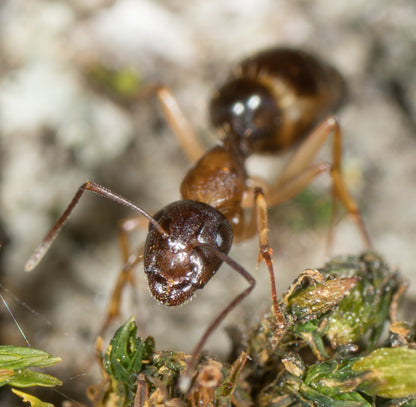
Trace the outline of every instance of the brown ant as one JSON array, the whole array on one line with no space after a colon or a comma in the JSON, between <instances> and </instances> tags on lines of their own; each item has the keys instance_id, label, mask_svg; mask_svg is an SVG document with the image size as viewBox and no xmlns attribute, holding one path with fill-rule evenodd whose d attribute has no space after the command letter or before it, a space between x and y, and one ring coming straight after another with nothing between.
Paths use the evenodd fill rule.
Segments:
<instances>
[{"instance_id":1,"label":"brown ant","mask_svg":"<svg viewBox=\"0 0 416 407\"><path fill-rule=\"evenodd\" d=\"M278 336L284 332L286 324L278 304L268 234L267 207L290 199L299 193L320 173L328 171L332 180L333 212L338 198L356 222L367 248L372 246L356 204L347 190L341 174L341 132L333 114L344 100L344 81L335 69L304 52L285 48L278 48L265 51L245 60L235 67L229 79L214 95L211 101L210 110L212 124L221 129L223 137L219 143L206 153L194 134L172 95L166 87L158 86L153 89L161 104L168 121L185 152L196 164L186 175L180 187L183 200L169 204L153 216L123 197L90 181L82 185L64 212L27 263L26 270L31 270L38 264L86 189L135 210L149 222L149 229L144 249L131 254L126 236L131 230L141 227L143 223L136 217L121 222L120 238L125 264L119 276L110 304L106 324L119 314L119 304L123 286L132 279L130 270L142 259L152 295L161 303L171 306L182 304L192 297L195 290L202 289L225 261L248 281L249 287L237 296L210 324L195 348L181 383L182 390L188 389L198 355L209 336L231 310L253 290L255 280L246 270L227 255L234 237L237 241L249 238L257 232L260 246L259 258L263 258L270 272L271 288ZM247 175L245 165L247 157L255 153L279 153L295 146L300 142L299 146L275 183L269 187ZM332 163L311 164L319 149L331 134L333 138ZM247 221L244 216L244 208L252 208L251 220Z\"/></svg>"}]
</instances>

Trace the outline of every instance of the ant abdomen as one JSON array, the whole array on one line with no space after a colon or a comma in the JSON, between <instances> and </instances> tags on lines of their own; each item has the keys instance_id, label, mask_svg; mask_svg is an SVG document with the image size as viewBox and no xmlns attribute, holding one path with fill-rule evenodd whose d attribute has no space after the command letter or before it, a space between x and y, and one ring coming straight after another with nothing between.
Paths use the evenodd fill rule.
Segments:
<instances>
[{"instance_id":1,"label":"ant abdomen","mask_svg":"<svg viewBox=\"0 0 416 407\"><path fill-rule=\"evenodd\" d=\"M202 289L219 268L223 262L210 247L214 248L225 254L230 251L233 236L232 229L227 219L213 207L201 202L183 200L169 204L157 213L154 218L167 233L167 237L162 236L158 230L150 223L149 230L145 246L144 259L144 270L147 275L151 293L158 301L166 305L171 306L182 304L191 298L196 289Z\"/></svg>"},{"instance_id":2,"label":"ant abdomen","mask_svg":"<svg viewBox=\"0 0 416 407\"><path fill-rule=\"evenodd\" d=\"M226 136L236 140L243 154L248 155L255 153L275 153L290 147L307 135L310 130L326 116L333 113L343 102L345 95L345 86L341 76L333 67L304 52L287 48L277 48L262 52L241 62L234 70L231 77L215 94L210 105L210 114L213 125L224 129Z\"/></svg>"}]
</instances>

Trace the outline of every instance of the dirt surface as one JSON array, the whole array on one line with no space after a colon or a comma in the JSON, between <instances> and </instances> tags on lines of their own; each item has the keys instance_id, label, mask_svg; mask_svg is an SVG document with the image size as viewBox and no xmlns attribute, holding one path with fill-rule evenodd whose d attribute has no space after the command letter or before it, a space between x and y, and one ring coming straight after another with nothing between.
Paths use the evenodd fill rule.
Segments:
<instances>
[{"instance_id":1,"label":"dirt surface","mask_svg":"<svg viewBox=\"0 0 416 407\"><path fill-rule=\"evenodd\" d=\"M178 187L190 164L168 127L155 100L147 99L127 109L120 106L87 79L86 67L92 63L116 69L130 67L144 83L165 83L172 91L206 147L214 146L217 136L208 125L207 104L212 93L239 59L270 46L292 46L309 50L335 65L344 74L349 90L349 102L338 115L344 134L344 161L347 184L358 201L375 248L408 279L415 281L416 175L416 5L414 1L356 0L348 2L251 0L175 1L169 2L128 0L83 2L5 0L0 4L0 68L1 150L0 239L3 244L0 283L11 291L1 290L32 345L63 357L57 373L65 381L66 392L79 401L86 384L93 381L98 369L92 368L94 343L121 262L117 239L117 220L132 214L127 210L95 196L84 197L40 267L29 274L23 271L26 260L72 197L79 185L89 178L125 196L152 212L179 198ZM149 295L140 265L136 274L138 289L127 293L123 319L135 313L145 333L153 335L160 346L190 351L204 328L230 298L245 287L244 281L224 267L193 302L172 310L159 305ZM326 224L310 228L302 219L311 216L311 210L288 203L270 211L270 232L280 293L303 269L322 266L325 258ZM270 305L268 276L263 266L256 270L257 243L254 239L233 248L230 254L258 279L255 291L222 326L254 319ZM364 248L353 224L346 219L337 226L334 254L356 253ZM281 159L256 157L249 164L250 172L272 179L278 174ZM9 315L1 310L0 343L25 344ZM222 328L209 340L208 349L225 354L228 343ZM313 183L312 190L327 200L330 182L325 176ZM410 285L408 296L416 297L416 284ZM142 242L145 234L137 234L137 246ZM320 158L330 159L328 147ZM32 308L27 309L11 292Z\"/></svg>"}]
</instances>

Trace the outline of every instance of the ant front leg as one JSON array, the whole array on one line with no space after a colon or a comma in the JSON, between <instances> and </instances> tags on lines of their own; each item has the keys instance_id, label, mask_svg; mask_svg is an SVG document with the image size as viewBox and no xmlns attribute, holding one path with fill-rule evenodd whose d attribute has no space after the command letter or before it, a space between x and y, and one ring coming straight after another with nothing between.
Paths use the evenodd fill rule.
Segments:
<instances>
[{"instance_id":1,"label":"ant front leg","mask_svg":"<svg viewBox=\"0 0 416 407\"><path fill-rule=\"evenodd\" d=\"M191 161L195 163L205 154L205 149L196 136L190 124L185 115L179 106L176 99L170 90L166 87L162 85L153 85L145 89L143 94L146 95L150 93L155 95L161 106L167 122L174 134L184 152Z\"/></svg>"},{"instance_id":2,"label":"ant front leg","mask_svg":"<svg viewBox=\"0 0 416 407\"><path fill-rule=\"evenodd\" d=\"M122 220L119 224L119 240L123 266L119 273L116 284L113 290L107 312L107 316L102 328L102 332L120 315L120 311L122 292L124 288L127 284L134 285L133 268L143 259L144 247L143 245L137 250L133 252L130 250L129 237L128 239L129 234L136 230L142 229L148 226L148 222L144 218L136 216Z\"/></svg>"},{"instance_id":3,"label":"ant front leg","mask_svg":"<svg viewBox=\"0 0 416 407\"><path fill-rule=\"evenodd\" d=\"M207 340L212 333L230 312L246 297L251 293L255 285L255 280L251 274L244 268L227 255L216 248L207 244L199 243L195 247L200 247L211 251L223 261L242 276L250 284L247 288L233 299L222 311L208 327L195 347L185 370L181 375L179 381L179 388L182 393L186 393L190 388L191 383L197 362L198 355L200 354Z\"/></svg>"},{"instance_id":4,"label":"ant front leg","mask_svg":"<svg viewBox=\"0 0 416 407\"><path fill-rule=\"evenodd\" d=\"M280 338L286 330L286 321L281 311L277 297L277 293L272 258L273 252L269 242L269 231L267 209L267 205L263 190L257 186L254 190L254 207L252 216L255 216L256 220L257 232L259 240L259 256L258 263L262 257L267 266L270 278L272 302L277 324L276 327L276 337Z\"/></svg>"},{"instance_id":5,"label":"ant front leg","mask_svg":"<svg viewBox=\"0 0 416 407\"><path fill-rule=\"evenodd\" d=\"M367 249L371 249L372 245L366 228L363 221L357 204L350 194L346 186L341 171L342 144L341 135L341 131L335 118L332 116L326 119L317 126L300 146L290 160L275 184L267 191L266 196L267 202L270 206L283 202L292 198L304 190L316 176L323 172L329 172L332 182L332 188L333 206L331 218L330 231L328 237L328 248L332 240L336 207L335 201L339 200L343 205L356 224ZM322 146L325 141L332 133L333 137L332 164L321 163L311 164L313 159Z\"/></svg>"},{"instance_id":6,"label":"ant front leg","mask_svg":"<svg viewBox=\"0 0 416 407\"><path fill-rule=\"evenodd\" d=\"M263 187L267 187L261 179L250 178L251 185L248 185L243 200L243 206L247 207L251 205L251 214L250 221L244 225L243 233L240 239L245 240L251 238L257 233L259 241L259 246L258 265L263 258L269 272L271 291L271 296L273 308L276 320L276 342L278 342L283 335L286 329L286 321L281 310L278 299L272 257L273 251L269 243L268 207L263 189ZM258 186L259 184L264 186Z\"/></svg>"}]
</instances>

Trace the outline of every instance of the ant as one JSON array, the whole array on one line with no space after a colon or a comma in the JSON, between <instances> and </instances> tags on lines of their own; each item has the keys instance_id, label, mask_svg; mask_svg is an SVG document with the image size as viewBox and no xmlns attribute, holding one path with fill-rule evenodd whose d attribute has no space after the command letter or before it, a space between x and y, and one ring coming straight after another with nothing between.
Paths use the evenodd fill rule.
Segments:
<instances>
[{"instance_id":1,"label":"ant","mask_svg":"<svg viewBox=\"0 0 416 407\"><path fill-rule=\"evenodd\" d=\"M286 324L277 299L272 260L272 252L268 240L267 208L292 198L302 191L319 173L329 173L332 181L333 212L329 235L330 239L337 198L355 221L368 249L372 246L357 205L348 192L341 174L341 130L333 114L344 101L345 89L343 79L334 68L305 52L288 48L273 48L246 59L236 66L227 82L215 92L210 105L211 123L222 132L222 140L206 153L196 137L170 91L164 86L155 86L152 90L160 102L167 120L187 156L196 163L183 179L180 189L183 198L166 206L153 216L127 199L89 180L80 187L67 208L26 264L26 271L33 269L40 261L84 192L88 190L131 208L142 216L126 219L120 223L120 239L125 265L120 273L109 307L106 325L119 314L119 305L122 289L132 278L132 267L142 260L152 295L160 302L169 306L181 305L191 298L195 291L203 288L224 262L245 278L250 286L230 302L208 327L196 346L180 383L182 391L188 390L197 359L207 339L229 312L251 292L256 280L240 265L228 256L233 240L240 241L259 234L259 258L265 261L270 275L272 299L276 321L277 338L285 332ZM246 159L253 154L278 154L298 145L297 149L274 184L270 186L248 175L245 166ZM143 226L143 216L148 223L148 233L144 248L132 254L127 240L128 233ZM311 163L329 135L333 135L332 163ZM244 217L244 208L251 208L251 220Z\"/></svg>"}]
</instances>

